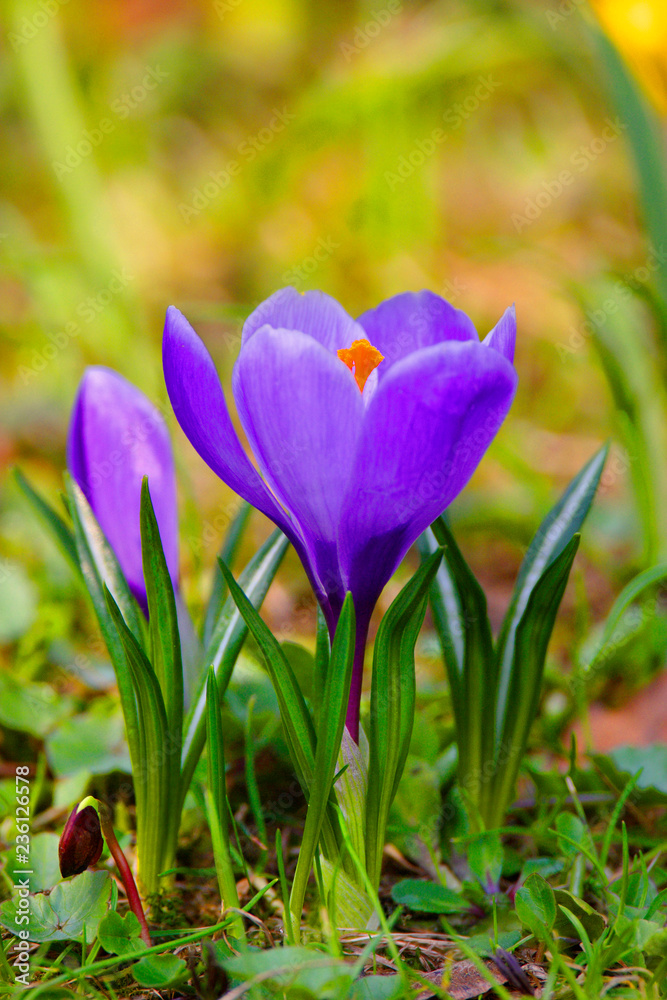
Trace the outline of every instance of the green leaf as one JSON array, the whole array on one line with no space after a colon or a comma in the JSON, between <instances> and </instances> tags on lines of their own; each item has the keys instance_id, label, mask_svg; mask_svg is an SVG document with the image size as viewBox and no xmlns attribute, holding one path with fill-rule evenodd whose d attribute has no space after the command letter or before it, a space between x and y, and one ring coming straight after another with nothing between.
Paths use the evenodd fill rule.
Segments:
<instances>
[{"instance_id":1,"label":"green leaf","mask_svg":"<svg viewBox=\"0 0 667 1000\"><path fill-rule=\"evenodd\" d=\"M74 526L74 536L82 575L96 614L102 635L114 666L125 723L127 739L133 768L138 770L142 766L141 737L133 684L127 669L124 647L108 609L104 593L105 583L109 583L114 593L122 596L122 610L131 630L140 643L143 638L144 624L139 622L140 612L129 590L114 554L106 541L82 492L70 477L66 477L70 510Z\"/></svg>"},{"instance_id":2,"label":"green leaf","mask_svg":"<svg viewBox=\"0 0 667 1000\"><path fill-rule=\"evenodd\" d=\"M497 726L496 737L498 745L503 741L510 705L513 713L515 706L512 678L515 668L515 648L519 626L525 615L532 593L549 568L572 542L590 509L608 452L606 444L589 461L572 481L561 498L545 518L533 539L521 565L508 610L503 621L497 643L498 673L498 687L496 721Z\"/></svg>"},{"instance_id":3,"label":"green leaf","mask_svg":"<svg viewBox=\"0 0 667 1000\"><path fill-rule=\"evenodd\" d=\"M55 691L51 685L44 683L31 683L27 679L19 678L5 669L0 672L0 723L10 729L31 734L38 738L43 739L72 713L75 707L74 700Z\"/></svg>"},{"instance_id":4,"label":"green leaf","mask_svg":"<svg viewBox=\"0 0 667 1000\"><path fill-rule=\"evenodd\" d=\"M226 602L213 630L210 640L202 661L206 668L212 665L215 671L218 689L222 698L226 690L232 671L248 632L247 626L231 596ZM286 537L279 531L275 531L250 561L239 577L239 584L253 606L259 609L289 544ZM198 692L187 715L183 742L180 797L182 806L206 739L206 683L207 673L203 670Z\"/></svg>"},{"instance_id":5,"label":"green leaf","mask_svg":"<svg viewBox=\"0 0 667 1000\"><path fill-rule=\"evenodd\" d=\"M154 989L165 989L184 981L188 970L185 960L171 954L149 955L142 958L132 966L132 974L139 985Z\"/></svg>"},{"instance_id":6,"label":"green leaf","mask_svg":"<svg viewBox=\"0 0 667 1000\"><path fill-rule=\"evenodd\" d=\"M351 1000L399 1000L405 996L404 989L401 976L395 974L381 975L366 975L355 984Z\"/></svg>"},{"instance_id":7,"label":"green leaf","mask_svg":"<svg viewBox=\"0 0 667 1000\"><path fill-rule=\"evenodd\" d=\"M133 912L128 912L123 916L113 910L103 918L98 927L98 938L103 948L110 954L122 955L134 952L141 949L142 945L141 936L141 927L139 921Z\"/></svg>"},{"instance_id":8,"label":"green leaf","mask_svg":"<svg viewBox=\"0 0 667 1000\"><path fill-rule=\"evenodd\" d=\"M410 910L418 912L438 914L450 914L462 912L469 909L469 905L460 895L438 883L428 882L416 879L405 879L395 884L391 891L392 898L396 904L407 906Z\"/></svg>"},{"instance_id":9,"label":"green leaf","mask_svg":"<svg viewBox=\"0 0 667 1000\"><path fill-rule=\"evenodd\" d=\"M222 959L221 963L227 972L246 983L257 977L262 977L262 983L270 988L277 986L289 989L289 996L309 998L348 996L352 980L350 966L338 958L301 947L289 946L259 951L248 951L232 958Z\"/></svg>"},{"instance_id":10,"label":"green leaf","mask_svg":"<svg viewBox=\"0 0 667 1000\"><path fill-rule=\"evenodd\" d=\"M242 500L237 513L231 522L218 556L228 565L232 567L250 517L253 509L251 505ZM203 639L204 645L209 645L214 628L221 614L228 592L222 573L216 563L210 598L207 606L203 632Z\"/></svg>"},{"instance_id":11,"label":"green leaf","mask_svg":"<svg viewBox=\"0 0 667 1000\"><path fill-rule=\"evenodd\" d=\"M516 913L523 925L527 926L538 940L546 941L554 926L557 914L557 908L553 889L541 875L534 873L527 878L524 884L517 892L515 898Z\"/></svg>"},{"instance_id":12,"label":"green leaf","mask_svg":"<svg viewBox=\"0 0 667 1000\"><path fill-rule=\"evenodd\" d=\"M20 929L27 929L31 941L43 942L50 941L82 940L85 928L86 941L94 941L100 921L115 905L117 897L116 886L109 872L88 870L70 880L62 882L55 886L49 895L39 893L28 897L29 905L29 922L18 923L17 919L22 911L18 911L18 900L13 899L0 903L0 924L15 934Z\"/></svg>"},{"instance_id":13,"label":"green leaf","mask_svg":"<svg viewBox=\"0 0 667 1000\"><path fill-rule=\"evenodd\" d=\"M348 593L345 597L336 629L323 693L322 706L317 733L313 780L310 786L309 803L290 899L290 908L296 920L300 921L311 867L326 815L342 739L349 696L354 656L356 625L352 596Z\"/></svg>"},{"instance_id":14,"label":"green leaf","mask_svg":"<svg viewBox=\"0 0 667 1000\"><path fill-rule=\"evenodd\" d=\"M82 771L92 774L108 774L114 771L131 772L132 768L125 739L122 713L118 707L112 705L105 699L99 699L93 702L90 710L61 722L57 729L46 737L45 747L50 766L57 777L71 776Z\"/></svg>"},{"instance_id":15,"label":"green leaf","mask_svg":"<svg viewBox=\"0 0 667 1000\"><path fill-rule=\"evenodd\" d=\"M591 941L595 941L603 932L606 926L603 916L595 910L587 903L563 889L555 889L554 898L559 909L554 926L555 932L564 937L578 936L578 930L569 917L565 910L577 917Z\"/></svg>"},{"instance_id":16,"label":"green leaf","mask_svg":"<svg viewBox=\"0 0 667 1000\"><path fill-rule=\"evenodd\" d=\"M103 621L109 621L103 591L104 584L108 588L121 611L129 629L142 646L145 632L145 621L136 601L131 593L115 554L106 539L82 491L74 480L66 475L66 482L70 511L74 526L74 536L83 577L101 626Z\"/></svg>"},{"instance_id":17,"label":"green leaf","mask_svg":"<svg viewBox=\"0 0 667 1000\"><path fill-rule=\"evenodd\" d=\"M59 514L37 493L19 469L15 467L14 472L15 478L19 487L50 532L70 565L78 576L81 572L78 554L73 533Z\"/></svg>"},{"instance_id":18,"label":"green leaf","mask_svg":"<svg viewBox=\"0 0 667 1000\"><path fill-rule=\"evenodd\" d=\"M561 812L556 818L556 828L559 834L558 847L562 854L570 858L576 858L580 853L582 848L594 854L594 846L589 829L578 816L567 812Z\"/></svg>"},{"instance_id":19,"label":"green leaf","mask_svg":"<svg viewBox=\"0 0 667 1000\"><path fill-rule=\"evenodd\" d=\"M35 893L50 889L62 880L59 865L58 852L59 838L57 834L44 832L31 836L30 845L30 891ZM2 856L4 863L3 868L6 873L20 871L22 865L21 860L17 861L16 848L12 848ZM5 815L10 814L8 809Z\"/></svg>"},{"instance_id":20,"label":"green leaf","mask_svg":"<svg viewBox=\"0 0 667 1000\"><path fill-rule=\"evenodd\" d=\"M633 775L642 770L637 782L637 789L655 789L667 795L667 744L655 744L642 747L632 746L618 747L610 752L609 756L619 771Z\"/></svg>"},{"instance_id":21,"label":"green leaf","mask_svg":"<svg viewBox=\"0 0 667 1000\"><path fill-rule=\"evenodd\" d=\"M408 753L414 718L415 687L414 648L424 617L429 590L443 555L440 550L427 559L394 600L382 620L375 640L372 677L369 746L369 773L366 818L366 865L371 884L378 886L389 809L396 792Z\"/></svg>"},{"instance_id":22,"label":"green leaf","mask_svg":"<svg viewBox=\"0 0 667 1000\"><path fill-rule=\"evenodd\" d=\"M516 627L512 647L512 658L509 664L507 693L513 710L507 713L499 736L495 778L489 784L488 809L485 816L491 828L500 825L514 793L516 779L528 738L529 731L538 709L545 659L555 620L581 536L575 535L548 566L532 588L524 611Z\"/></svg>"},{"instance_id":23,"label":"green leaf","mask_svg":"<svg viewBox=\"0 0 667 1000\"><path fill-rule=\"evenodd\" d=\"M168 752L165 764L168 774L168 788L177 799L180 784L184 685L178 617L174 592L150 495L148 479L142 481L140 516L143 568L149 615L149 634L150 662L159 683L166 719L165 735ZM180 821L180 810L176 807L169 810L166 818L168 825L165 835L166 842L175 845Z\"/></svg>"},{"instance_id":24,"label":"green leaf","mask_svg":"<svg viewBox=\"0 0 667 1000\"><path fill-rule=\"evenodd\" d=\"M504 851L500 836L496 831L480 833L466 841L466 853L470 871L487 893L497 892L499 888L499 882L502 872L504 856Z\"/></svg>"},{"instance_id":25,"label":"green leaf","mask_svg":"<svg viewBox=\"0 0 667 1000\"><path fill-rule=\"evenodd\" d=\"M493 759L495 743L494 722L496 706L496 665L485 595L462 555L444 519L439 517L432 526L433 534L444 550L443 560L430 590L430 600L439 634L451 689L459 752L459 781L467 800L473 807L473 813L481 811L487 790L482 780L485 762Z\"/></svg>"},{"instance_id":26,"label":"green leaf","mask_svg":"<svg viewBox=\"0 0 667 1000\"><path fill-rule=\"evenodd\" d=\"M139 764L133 763L133 774L137 800L137 839L140 873L146 892L156 892L159 887L158 872L171 866L180 811L176 823L172 823L172 810L177 810L178 788L171 780L173 757L177 755L180 743L175 747L171 746L165 707L157 677L143 650L126 624L120 611L109 591L105 590L108 609L122 645L134 695L136 699L140 748Z\"/></svg>"}]
</instances>

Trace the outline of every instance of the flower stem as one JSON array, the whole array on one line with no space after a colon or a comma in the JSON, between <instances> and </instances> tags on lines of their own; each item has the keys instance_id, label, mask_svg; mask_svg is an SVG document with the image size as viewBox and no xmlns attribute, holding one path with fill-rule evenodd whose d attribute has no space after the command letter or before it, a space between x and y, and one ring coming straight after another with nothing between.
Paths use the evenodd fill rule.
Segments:
<instances>
[{"instance_id":1,"label":"flower stem","mask_svg":"<svg viewBox=\"0 0 667 1000\"><path fill-rule=\"evenodd\" d=\"M111 820L104 809L100 809L100 821L103 834L110 851L118 868L121 878L126 889L128 902L131 909L139 921L141 928L141 938L148 947L152 946L151 940L145 915L135 881L129 865L117 841Z\"/></svg>"},{"instance_id":2,"label":"flower stem","mask_svg":"<svg viewBox=\"0 0 667 1000\"><path fill-rule=\"evenodd\" d=\"M346 726L355 743L359 744L360 706L362 687L365 651L368 632L369 621L360 615L357 619L357 627L353 665L346 719Z\"/></svg>"}]
</instances>

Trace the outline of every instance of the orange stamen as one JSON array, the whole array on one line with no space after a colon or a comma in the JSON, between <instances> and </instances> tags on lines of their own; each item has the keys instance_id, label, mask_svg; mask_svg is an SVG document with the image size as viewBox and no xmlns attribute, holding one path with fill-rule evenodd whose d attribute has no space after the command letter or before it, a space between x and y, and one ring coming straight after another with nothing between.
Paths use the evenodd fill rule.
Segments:
<instances>
[{"instance_id":1,"label":"orange stamen","mask_svg":"<svg viewBox=\"0 0 667 1000\"><path fill-rule=\"evenodd\" d=\"M384 360L384 356L366 339L361 339L353 341L350 348L338 349L337 354L339 358L353 373L359 389L363 392L365 384L372 371Z\"/></svg>"}]
</instances>

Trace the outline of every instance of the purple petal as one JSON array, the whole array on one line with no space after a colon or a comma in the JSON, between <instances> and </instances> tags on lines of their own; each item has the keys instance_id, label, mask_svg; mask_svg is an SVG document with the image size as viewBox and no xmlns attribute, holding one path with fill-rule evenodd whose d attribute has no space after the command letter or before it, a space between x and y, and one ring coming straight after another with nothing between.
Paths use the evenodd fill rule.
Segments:
<instances>
[{"instance_id":1,"label":"purple petal","mask_svg":"<svg viewBox=\"0 0 667 1000\"><path fill-rule=\"evenodd\" d=\"M285 514L278 506L244 452L231 421L215 366L205 346L183 315L171 305L167 311L163 342L163 361L165 380L172 407L181 427L193 446L213 471L237 493L283 527L288 522Z\"/></svg>"},{"instance_id":2,"label":"purple petal","mask_svg":"<svg viewBox=\"0 0 667 1000\"><path fill-rule=\"evenodd\" d=\"M482 343L486 346L490 347L503 355L506 359L512 363L514 359L514 355L516 336L516 317L515 306L511 305L505 312L496 325L484 339Z\"/></svg>"},{"instance_id":3,"label":"purple petal","mask_svg":"<svg viewBox=\"0 0 667 1000\"><path fill-rule=\"evenodd\" d=\"M380 382L386 377L389 369L395 362L421 348L435 345L449 340L478 342L479 338L473 324L466 314L432 292L426 290L418 293L406 292L393 297L361 315L357 321L364 329L368 340L384 355L385 359L378 368Z\"/></svg>"},{"instance_id":4,"label":"purple petal","mask_svg":"<svg viewBox=\"0 0 667 1000\"><path fill-rule=\"evenodd\" d=\"M273 328L299 331L313 338L334 354L338 349L350 346L353 340L364 338L364 332L335 299L320 291L310 291L302 294L292 287L286 287L273 294L258 307L247 319L243 328L242 341L244 347L254 334L263 326L269 326Z\"/></svg>"},{"instance_id":5,"label":"purple petal","mask_svg":"<svg viewBox=\"0 0 667 1000\"><path fill-rule=\"evenodd\" d=\"M260 469L276 496L297 521L315 559L317 576L325 582L327 593L341 589L336 547L342 503L347 490L365 410L362 396L349 369L312 337L300 332L273 329L267 326L257 331L242 349L234 369L233 388L239 414Z\"/></svg>"},{"instance_id":6,"label":"purple petal","mask_svg":"<svg viewBox=\"0 0 667 1000\"><path fill-rule=\"evenodd\" d=\"M423 349L395 364L380 385L368 408L340 528L340 555L344 579L361 605L375 600L409 546L463 489L507 414L515 391L517 376L511 364L496 351L489 351L480 344L450 342Z\"/></svg>"},{"instance_id":7,"label":"purple petal","mask_svg":"<svg viewBox=\"0 0 667 1000\"><path fill-rule=\"evenodd\" d=\"M84 493L105 535L116 555L130 587L144 607L146 596L142 565L140 531L140 496L142 478L147 475L168 568L175 587L178 579L178 534L175 471L169 435L160 413L139 390L116 372L104 367L92 367L87 369L82 379L70 422L67 447L68 468Z\"/></svg>"},{"instance_id":8,"label":"purple petal","mask_svg":"<svg viewBox=\"0 0 667 1000\"><path fill-rule=\"evenodd\" d=\"M312 563L299 528L277 502L244 452L232 423L214 364L204 344L179 310L171 305L167 311L163 342L163 360L165 380L173 409L181 427L195 449L209 466L232 490L245 499L277 524L293 544L307 571L312 570ZM326 587L309 571L311 582L326 612Z\"/></svg>"}]
</instances>

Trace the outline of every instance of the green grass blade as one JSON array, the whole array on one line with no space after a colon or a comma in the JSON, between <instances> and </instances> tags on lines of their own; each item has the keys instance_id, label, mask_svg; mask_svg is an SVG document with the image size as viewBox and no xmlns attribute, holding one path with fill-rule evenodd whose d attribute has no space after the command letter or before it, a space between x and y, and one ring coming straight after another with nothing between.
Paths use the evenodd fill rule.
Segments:
<instances>
[{"instance_id":1,"label":"green grass blade","mask_svg":"<svg viewBox=\"0 0 667 1000\"><path fill-rule=\"evenodd\" d=\"M211 667L208 673L206 690L207 706L206 721L207 741L207 768L208 786L205 795L216 870L223 910L232 907L239 908L239 901L230 852L228 819L229 809L226 788L226 773L220 699L214 671ZM244 927L240 917L235 924L237 935L240 939L244 939Z\"/></svg>"},{"instance_id":2,"label":"green grass blade","mask_svg":"<svg viewBox=\"0 0 667 1000\"><path fill-rule=\"evenodd\" d=\"M253 508L244 500L230 525L219 553L220 558L231 567L239 548ZM216 564L210 598L207 606L202 636L204 645L208 645L228 594L223 575Z\"/></svg>"},{"instance_id":3,"label":"green grass blade","mask_svg":"<svg viewBox=\"0 0 667 1000\"><path fill-rule=\"evenodd\" d=\"M354 609L351 594L348 593L343 604L332 647L329 668L327 672L318 727L313 779L310 789L308 809L290 900L290 909L296 921L300 922L309 875L326 815L343 734L351 681L356 629Z\"/></svg>"},{"instance_id":4,"label":"green grass blade","mask_svg":"<svg viewBox=\"0 0 667 1000\"><path fill-rule=\"evenodd\" d=\"M369 743L370 749L366 820L366 865L371 882L376 889L379 884L380 870L388 815L402 772L408 752L414 717L415 684L414 667L414 647L424 617L429 591L443 554L439 550L424 562L417 572L395 599L382 620L375 642L373 665Z\"/></svg>"},{"instance_id":5,"label":"green grass blade","mask_svg":"<svg viewBox=\"0 0 667 1000\"><path fill-rule=\"evenodd\" d=\"M204 655L203 664L214 668L220 693L224 695L234 666L248 632L245 622L231 596L226 602L213 630L210 642ZM260 606L286 552L289 542L282 532L275 531L250 561L239 578L239 583L254 607ZM199 689L186 718L183 745L181 775L181 803L185 797L205 742L206 696L205 691L206 675L204 671Z\"/></svg>"},{"instance_id":6,"label":"green grass blade","mask_svg":"<svg viewBox=\"0 0 667 1000\"><path fill-rule=\"evenodd\" d=\"M608 452L606 444L595 454L572 481L561 498L542 522L529 547L520 569L509 606L502 625L497 643L498 683L496 722L496 735L497 743L505 726L511 700L509 692L514 659L517 629L530 600L533 590L547 567L554 562L580 528L591 506Z\"/></svg>"},{"instance_id":7,"label":"green grass blade","mask_svg":"<svg viewBox=\"0 0 667 1000\"><path fill-rule=\"evenodd\" d=\"M532 722L537 712L546 653L555 620L579 543L580 537L577 533L544 571L532 589L525 609L517 625L509 674L508 697L512 710L506 715L503 727L499 733L498 752L494 781L488 783L490 792L485 817L490 827L499 826L513 795L517 776Z\"/></svg>"},{"instance_id":8,"label":"green grass blade","mask_svg":"<svg viewBox=\"0 0 667 1000\"><path fill-rule=\"evenodd\" d=\"M14 474L17 484L40 518L49 530L65 557L77 575L82 574L73 533L62 518L34 489L19 469L15 467Z\"/></svg>"}]
</instances>

